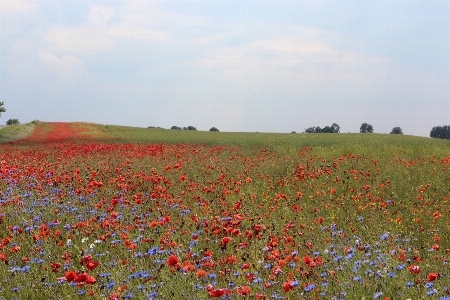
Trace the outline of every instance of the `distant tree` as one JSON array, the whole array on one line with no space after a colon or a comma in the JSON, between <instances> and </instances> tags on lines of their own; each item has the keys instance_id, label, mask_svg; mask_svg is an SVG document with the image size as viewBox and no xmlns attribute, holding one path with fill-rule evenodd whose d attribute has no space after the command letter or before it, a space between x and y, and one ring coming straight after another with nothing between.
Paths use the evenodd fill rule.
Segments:
<instances>
[{"instance_id":1,"label":"distant tree","mask_svg":"<svg viewBox=\"0 0 450 300\"><path fill-rule=\"evenodd\" d=\"M182 130L181 127L176 126L172 126L171 129L174 130Z\"/></svg>"},{"instance_id":2,"label":"distant tree","mask_svg":"<svg viewBox=\"0 0 450 300\"><path fill-rule=\"evenodd\" d=\"M316 126L310 127L305 129L304 133L338 133L340 132L340 128L338 124L334 123L330 126L326 126L323 128L319 127L321 126Z\"/></svg>"},{"instance_id":3,"label":"distant tree","mask_svg":"<svg viewBox=\"0 0 450 300\"><path fill-rule=\"evenodd\" d=\"M445 125L443 126L439 126L433 127L430 133L430 137L435 138L446 139L450 139L450 127L449 125Z\"/></svg>"},{"instance_id":4,"label":"distant tree","mask_svg":"<svg viewBox=\"0 0 450 300\"><path fill-rule=\"evenodd\" d=\"M188 126L187 129L188 130L197 130L196 127L192 126Z\"/></svg>"},{"instance_id":5,"label":"distant tree","mask_svg":"<svg viewBox=\"0 0 450 300\"><path fill-rule=\"evenodd\" d=\"M308 127L310 128L306 128L304 132L307 133L314 133L315 131L315 127Z\"/></svg>"},{"instance_id":6,"label":"distant tree","mask_svg":"<svg viewBox=\"0 0 450 300\"><path fill-rule=\"evenodd\" d=\"M332 128L332 132L335 133L339 133L340 131L340 126L338 124L334 123L333 123L331 127Z\"/></svg>"},{"instance_id":7,"label":"distant tree","mask_svg":"<svg viewBox=\"0 0 450 300\"><path fill-rule=\"evenodd\" d=\"M403 132L401 128L399 127L394 127L390 133L391 134L403 134Z\"/></svg>"},{"instance_id":8,"label":"distant tree","mask_svg":"<svg viewBox=\"0 0 450 300\"><path fill-rule=\"evenodd\" d=\"M209 131L217 131L217 132L220 130L215 127L212 127L212 129L211 127Z\"/></svg>"},{"instance_id":9,"label":"distant tree","mask_svg":"<svg viewBox=\"0 0 450 300\"><path fill-rule=\"evenodd\" d=\"M373 126L367 123L363 123L360 128L360 132L363 133L370 132L368 133L373 133Z\"/></svg>"},{"instance_id":10,"label":"distant tree","mask_svg":"<svg viewBox=\"0 0 450 300\"><path fill-rule=\"evenodd\" d=\"M187 127L183 127L183 130L188 130L188 128Z\"/></svg>"},{"instance_id":11,"label":"distant tree","mask_svg":"<svg viewBox=\"0 0 450 300\"><path fill-rule=\"evenodd\" d=\"M290 133L294 134L297 132L293 131Z\"/></svg>"},{"instance_id":12,"label":"distant tree","mask_svg":"<svg viewBox=\"0 0 450 300\"><path fill-rule=\"evenodd\" d=\"M6 123L6 125L11 125L20 124L19 120L17 119L9 119Z\"/></svg>"},{"instance_id":13,"label":"distant tree","mask_svg":"<svg viewBox=\"0 0 450 300\"><path fill-rule=\"evenodd\" d=\"M4 102L0 102L0 117L2 112L6 112L6 109L4 107Z\"/></svg>"}]
</instances>

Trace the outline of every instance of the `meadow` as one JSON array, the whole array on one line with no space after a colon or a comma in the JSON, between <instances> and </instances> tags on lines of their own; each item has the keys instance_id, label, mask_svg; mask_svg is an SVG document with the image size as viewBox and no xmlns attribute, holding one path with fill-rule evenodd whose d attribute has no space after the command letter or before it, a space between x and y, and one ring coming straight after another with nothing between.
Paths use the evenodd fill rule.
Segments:
<instances>
[{"instance_id":1,"label":"meadow","mask_svg":"<svg viewBox=\"0 0 450 300\"><path fill-rule=\"evenodd\" d=\"M450 196L450 141L399 135L367 134L299 134L203 132L137 128L83 123L48 123L35 121L29 124L11 126L0 131L0 299L255 299L450 299L450 244L449 206Z\"/></svg>"}]
</instances>

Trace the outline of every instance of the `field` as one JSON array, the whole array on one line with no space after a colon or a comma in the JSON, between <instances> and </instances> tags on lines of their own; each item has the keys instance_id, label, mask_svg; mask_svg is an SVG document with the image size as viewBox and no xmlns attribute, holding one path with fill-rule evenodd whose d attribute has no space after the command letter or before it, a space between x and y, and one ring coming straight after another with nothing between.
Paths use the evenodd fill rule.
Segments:
<instances>
[{"instance_id":1,"label":"field","mask_svg":"<svg viewBox=\"0 0 450 300\"><path fill-rule=\"evenodd\" d=\"M137 128L81 123L46 123L36 122L0 130L0 198L0 299L7 299L154 299L377 299L450 299L450 224L450 141L407 136L374 134L285 134L205 132Z\"/></svg>"}]
</instances>

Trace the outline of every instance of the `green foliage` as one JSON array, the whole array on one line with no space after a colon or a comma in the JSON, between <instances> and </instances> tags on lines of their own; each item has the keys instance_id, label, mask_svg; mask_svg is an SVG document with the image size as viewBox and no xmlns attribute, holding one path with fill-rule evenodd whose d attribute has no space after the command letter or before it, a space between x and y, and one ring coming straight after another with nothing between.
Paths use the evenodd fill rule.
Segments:
<instances>
[{"instance_id":1,"label":"green foliage","mask_svg":"<svg viewBox=\"0 0 450 300\"><path fill-rule=\"evenodd\" d=\"M363 123L360 128L360 132L363 133L367 133L365 132L372 133L373 133L373 127L372 125L367 123Z\"/></svg>"},{"instance_id":2,"label":"green foliage","mask_svg":"<svg viewBox=\"0 0 450 300\"><path fill-rule=\"evenodd\" d=\"M15 125L20 124L19 120L17 119L9 119L6 123L6 125Z\"/></svg>"},{"instance_id":3,"label":"green foliage","mask_svg":"<svg viewBox=\"0 0 450 300\"><path fill-rule=\"evenodd\" d=\"M443 126L439 126L433 127L430 133L430 137L433 138L446 139L450 139L450 127L449 125L445 125Z\"/></svg>"},{"instance_id":4,"label":"green foliage","mask_svg":"<svg viewBox=\"0 0 450 300\"><path fill-rule=\"evenodd\" d=\"M208 131L218 131L220 130L215 127L213 127Z\"/></svg>"},{"instance_id":5,"label":"green foliage","mask_svg":"<svg viewBox=\"0 0 450 300\"><path fill-rule=\"evenodd\" d=\"M4 102L0 102L0 117L2 112L6 112L6 109L4 107Z\"/></svg>"},{"instance_id":6,"label":"green foliage","mask_svg":"<svg viewBox=\"0 0 450 300\"><path fill-rule=\"evenodd\" d=\"M394 127L390 133L391 134L403 134L403 132L401 128L399 127Z\"/></svg>"},{"instance_id":7,"label":"green foliage","mask_svg":"<svg viewBox=\"0 0 450 300\"><path fill-rule=\"evenodd\" d=\"M171 129L174 130L182 130L182 128L177 126L172 126Z\"/></svg>"},{"instance_id":8,"label":"green foliage","mask_svg":"<svg viewBox=\"0 0 450 300\"><path fill-rule=\"evenodd\" d=\"M314 127L310 127L304 130L306 131L303 132L308 133L339 133L340 131L340 127L338 124L334 123L330 126L325 126L322 130L322 128L318 126Z\"/></svg>"}]
</instances>

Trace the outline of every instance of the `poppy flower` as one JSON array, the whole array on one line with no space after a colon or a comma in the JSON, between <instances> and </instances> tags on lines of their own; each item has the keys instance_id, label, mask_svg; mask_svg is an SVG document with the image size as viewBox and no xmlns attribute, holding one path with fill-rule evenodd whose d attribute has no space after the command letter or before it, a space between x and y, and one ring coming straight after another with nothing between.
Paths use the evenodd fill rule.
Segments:
<instances>
[{"instance_id":1,"label":"poppy flower","mask_svg":"<svg viewBox=\"0 0 450 300\"><path fill-rule=\"evenodd\" d=\"M420 273L421 271L419 266L417 265L412 265L407 268L411 273L416 274Z\"/></svg>"},{"instance_id":2,"label":"poppy flower","mask_svg":"<svg viewBox=\"0 0 450 300\"><path fill-rule=\"evenodd\" d=\"M73 281L77 283L85 282L88 278L88 274L85 272L78 274L77 275Z\"/></svg>"},{"instance_id":3,"label":"poppy flower","mask_svg":"<svg viewBox=\"0 0 450 300\"><path fill-rule=\"evenodd\" d=\"M96 283L96 279L94 277L90 276L88 276L88 278L84 281L88 284L94 284Z\"/></svg>"},{"instance_id":4,"label":"poppy flower","mask_svg":"<svg viewBox=\"0 0 450 300\"><path fill-rule=\"evenodd\" d=\"M214 289L209 291L209 295L212 297L220 297L226 294L230 294L231 296L231 291L227 289L218 289L214 290Z\"/></svg>"},{"instance_id":5,"label":"poppy flower","mask_svg":"<svg viewBox=\"0 0 450 300\"><path fill-rule=\"evenodd\" d=\"M92 270L96 268L99 264L99 262L97 262L90 260L86 265L86 266L88 270Z\"/></svg>"},{"instance_id":6,"label":"poppy flower","mask_svg":"<svg viewBox=\"0 0 450 300\"><path fill-rule=\"evenodd\" d=\"M65 279L69 282L73 281L76 277L77 275L75 270L68 272L67 270L65 273Z\"/></svg>"},{"instance_id":7,"label":"poppy flower","mask_svg":"<svg viewBox=\"0 0 450 300\"><path fill-rule=\"evenodd\" d=\"M242 296L245 296L251 293L251 289L247 286L240 286L242 287L237 287L236 290L237 293Z\"/></svg>"},{"instance_id":8,"label":"poppy flower","mask_svg":"<svg viewBox=\"0 0 450 300\"><path fill-rule=\"evenodd\" d=\"M173 255L171 255L167 260L167 262L168 266L172 267L177 265L179 261L177 256Z\"/></svg>"},{"instance_id":9,"label":"poppy flower","mask_svg":"<svg viewBox=\"0 0 450 300\"><path fill-rule=\"evenodd\" d=\"M439 277L439 274L437 273L429 273L428 278L427 278L429 282L431 282L435 280Z\"/></svg>"}]
</instances>

